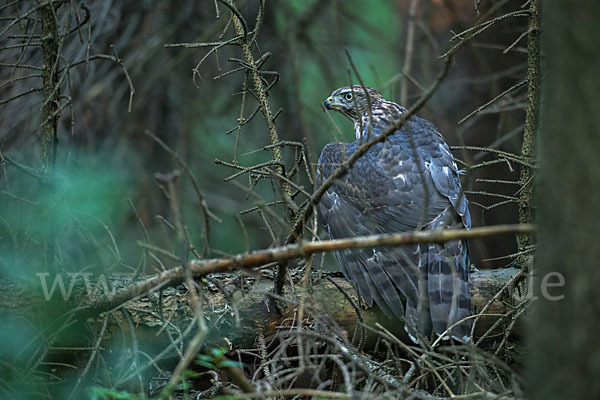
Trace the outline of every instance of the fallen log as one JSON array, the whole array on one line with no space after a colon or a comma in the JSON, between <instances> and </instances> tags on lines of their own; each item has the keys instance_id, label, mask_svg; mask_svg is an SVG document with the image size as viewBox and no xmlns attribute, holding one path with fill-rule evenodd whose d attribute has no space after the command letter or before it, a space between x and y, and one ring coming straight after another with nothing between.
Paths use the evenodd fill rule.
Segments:
<instances>
[{"instance_id":1,"label":"fallen log","mask_svg":"<svg viewBox=\"0 0 600 400\"><path fill-rule=\"evenodd\" d=\"M269 336L275 334L282 327L291 324L297 311L302 291L298 283L287 288L284 301L271 294L273 283L272 279L259 274L249 275L243 272L213 274L209 279L202 279L204 290L200 290L203 304L203 314L211 331L207 345L218 347L238 348L251 347L259 335ZM144 343L159 345L172 342L173 338L188 336L194 331L193 324L194 314L185 285L179 285L149 292L143 296L126 302L110 312L116 317L109 320L110 331L129 330L131 326L122 318L125 309L135 326L135 334L144 338ZM485 334L501 315L508 313L522 298L515 289L520 270L513 268L474 271L470 274L471 294L474 313L485 312L476 320L475 339ZM313 279L304 297L305 315L309 318L319 315L327 315L347 332L354 332L359 318L355 306L360 303L352 285L342 277L323 274L321 279ZM15 312L24 314L31 318L37 310L42 310L44 318L48 313L48 305L40 288L21 285L14 283L0 285L0 314ZM387 318L375 307L360 310L364 325L374 326L377 321L399 337L408 340L400 321ZM106 284L96 283L84 285L80 282L76 285L69 303L81 305L83 297L96 297L100 293L105 294ZM121 275L117 278L109 279L108 286L116 291L134 283L131 277ZM104 313L86 319L94 324L102 320ZM502 333L504 325L500 324L493 333ZM60 307L64 310L70 309L66 303Z\"/></svg>"},{"instance_id":2,"label":"fallen log","mask_svg":"<svg viewBox=\"0 0 600 400\"><path fill-rule=\"evenodd\" d=\"M26 285L0 278L0 320L4 321L5 330L16 337L28 337L28 351L35 347L44 351L44 361L50 365L57 365L52 372L58 376L68 376L74 368L82 368L92 349L102 350L104 362L111 367L117 383L127 386L141 377L146 381L159 369L171 370L184 352L187 344L198 330L197 315L190 303L188 288L184 284L167 285L122 303L116 308L91 316L74 311L94 302L99 295L106 297L108 286L116 293L136 284L132 277L122 275L109 281L75 285L70 299L63 302L57 293L49 302L39 285ZM277 333L298 325L299 304L304 303L303 324L307 326L318 320L322 323L352 339L358 331L359 309L363 324L373 328L378 322L403 341L411 344L400 321L387 318L376 307L361 309L353 286L338 274L317 273L304 291L300 279L292 279L283 297L272 295L273 282L272 271L219 273L197 280L202 304L201 312L209 332L205 337L202 353L209 352L211 348L237 350L261 347L261 337L266 342ZM494 327L500 315L509 315L523 299L515 288L522 284L517 282L521 272L514 268L474 271L470 276L472 301L475 313L485 312L476 322L475 341L484 334L491 340L481 345L486 347L505 338L505 330L513 320L509 318ZM373 334L358 337L367 352L373 348L377 336ZM30 361L23 359L23 365Z\"/></svg>"},{"instance_id":3,"label":"fallen log","mask_svg":"<svg viewBox=\"0 0 600 400\"><path fill-rule=\"evenodd\" d=\"M267 337L294 324L302 291L298 284L288 289L283 298L270 294L274 283L267 277L234 273L213 275L210 280L205 280L205 290L200 291L204 303L202 309L210 330L206 344L212 347L251 348L260 334ZM154 291L141 298L127 302L123 307L130 315L136 327L136 334L143 334L146 339L157 343L163 340L157 332L169 331L170 336L180 335L192 322L194 316L185 285L180 285L161 291ZM488 331L501 315L505 315L522 299L515 289L520 270L512 268L493 270L483 270L472 272L470 276L472 302L475 315L483 310L484 314L477 318L475 333L476 340L487 332L487 336L502 334L507 324L500 324L492 333ZM315 280L309 287L304 298L305 314L309 319L317 315L327 315L348 333L355 331L359 317L355 307L359 302L353 286L341 276ZM387 318L377 307L360 310L363 323L372 327L378 322L400 338L409 341L400 321ZM120 328L128 330L128 325L118 317Z\"/></svg>"}]
</instances>

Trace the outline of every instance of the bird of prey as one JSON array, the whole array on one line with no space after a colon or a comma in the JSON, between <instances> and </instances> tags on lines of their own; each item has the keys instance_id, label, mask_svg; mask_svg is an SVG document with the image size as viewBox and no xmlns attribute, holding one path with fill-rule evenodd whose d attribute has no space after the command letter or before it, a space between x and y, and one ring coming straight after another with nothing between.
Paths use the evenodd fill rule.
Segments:
<instances>
[{"instance_id":1,"label":"bird of prey","mask_svg":"<svg viewBox=\"0 0 600 400\"><path fill-rule=\"evenodd\" d=\"M332 239L347 238L364 235L433 230L445 228L470 228L471 221L466 199L462 191L457 165L442 135L430 121L412 115L399 129L371 147L339 178L328 188L317 207L319 221ZM452 337L463 342L470 341L471 309L468 279L470 264L469 251L466 241L458 240L445 243L426 243L406 246L339 250L334 253L340 268L346 278L352 282L366 303L371 307L374 301L388 317L401 319L412 340L417 342L433 333L446 339ZM354 123L356 141L352 143L331 143L325 146L318 160L317 185L321 185L362 144L392 128L407 110L396 103L386 100L372 88L355 85L334 90L324 103L325 109L339 111Z\"/></svg>"}]
</instances>

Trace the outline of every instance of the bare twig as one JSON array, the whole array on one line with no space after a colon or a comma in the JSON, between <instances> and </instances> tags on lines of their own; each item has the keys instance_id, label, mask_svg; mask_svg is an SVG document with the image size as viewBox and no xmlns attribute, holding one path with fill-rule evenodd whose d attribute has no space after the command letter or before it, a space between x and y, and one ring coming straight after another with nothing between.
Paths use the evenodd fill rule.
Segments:
<instances>
[{"instance_id":1,"label":"bare twig","mask_svg":"<svg viewBox=\"0 0 600 400\"><path fill-rule=\"evenodd\" d=\"M210 229L209 218L211 218L220 224L221 219L211 212L207 204L196 180L185 162L178 153L171 148L159 138L147 129L144 133L158 144L175 159L180 166L185 172L192 183L198 198L204 218L204 250L208 252L209 245Z\"/></svg>"},{"instance_id":2,"label":"bare twig","mask_svg":"<svg viewBox=\"0 0 600 400\"><path fill-rule=\"evenodd\" d=\"M406 34L406 40L402 72L402 76L410 76L410 74L412 63L412 59L414 51L415 34L416 16L417 6L419 2L418 0L411 0L409 8L407 29ZM408 96L408 86L407 81L403 80L402 81L400 92L400 104L403 105L407 104Z\"/></svg>"},{"instance_id":3,"label":"bare twig","mask_svg":"<svg viewBox=\"0 0 600 400\"><path fill-rule=\"evenodd\" d=\"M527 80L523 80L507 89L486 103L476 109L460 120L457 124L461 124L469 119L474 115L482 111L491 105L495 103L495 102L509 93L521 87L527 83Z\"/></svg>"}]
</instances>

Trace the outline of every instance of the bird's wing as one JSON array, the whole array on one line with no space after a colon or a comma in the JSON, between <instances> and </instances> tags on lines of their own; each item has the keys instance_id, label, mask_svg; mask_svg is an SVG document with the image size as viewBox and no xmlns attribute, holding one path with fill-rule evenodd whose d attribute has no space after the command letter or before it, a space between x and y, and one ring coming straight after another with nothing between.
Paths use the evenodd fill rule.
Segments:
<instances>
[{"instance_id":1,"label":"bird's wing","mask_svg":"<svg viewBox=\"0 0 600 400\"><path fill-rule=\"evenodd\" d=\"M345 238L380 233L390 233L411 231L431 220L444 211L449 205L446 199L437 192L431 178L422 184L426 171L421 171L409 156L397 143L386 142L375 146L355 163L349 171L326 191L318 207L320 220L332 238ZM336 251L335 255L342 271L347 278L355 283L361 295L370 306L374 300L388 316L406 317L398 291L407 299L407 318L417 320L419 275L427 272L422 244L392 248L360 249ZM355 151L357 144L329 144L323 151L319 160L318 181L319 186L347 156ZM413 326L419 325L414 321L406 324Z\"/></svg>"},{"instance_id":2,"label":"bird's wing","mask_svg":"<svg viewBox=\"0 0 600 400\"><path fill-rule=\"evenodd\" d=\"M431 122L414 116L410 121L409 128L415 132L414 135L421 138L420 141L426 143L418 147L420 155L427 164L430 175L438 192L449 200L454 210L461 218L463 226L467 228L471 228L471 220L466 197L463 192L460 180L460 172L457 166L454 158L447 144L441 134Z\"/></svg>"}]
</instances>

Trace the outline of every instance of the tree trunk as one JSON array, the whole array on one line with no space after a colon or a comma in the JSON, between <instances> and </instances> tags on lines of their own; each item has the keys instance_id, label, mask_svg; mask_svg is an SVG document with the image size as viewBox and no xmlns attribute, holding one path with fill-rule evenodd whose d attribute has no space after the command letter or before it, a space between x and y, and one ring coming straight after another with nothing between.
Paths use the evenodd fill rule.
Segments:
<instances>
[{"instance_id":1,"label":"tree trunk","mask_svg":"<svg viewBox=\"0 0 600 400\"><path fill-rule=\"evenodd\" d=\"M537 256L536 287L541 288L529 332L529 388L532 399L600 399L600 297L597 290L600 280L600 241L597 236L600 222L600 83L598 76L600 70L599 35L600 7L598 0L562 1L545 1L542 25L542 39L545 67L543 84L539 150L541 165L539 184L540 214L540 246ZM557 284L544 291L544 282ZM562 277L565 285L560 286Z\"/></svg>"}]
</instances>

